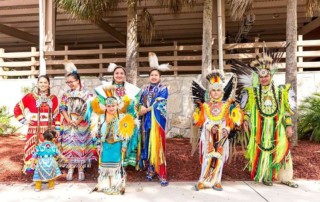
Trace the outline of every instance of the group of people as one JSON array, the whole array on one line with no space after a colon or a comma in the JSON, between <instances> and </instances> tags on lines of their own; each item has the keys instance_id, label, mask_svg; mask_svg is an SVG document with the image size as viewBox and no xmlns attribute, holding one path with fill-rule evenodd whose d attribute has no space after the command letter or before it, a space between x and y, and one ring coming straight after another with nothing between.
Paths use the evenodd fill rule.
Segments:
<instances>
[{"instance_id":1,"label":"group of people","mask_svg":"<svg viewBox=\"0 0 320 202\"><path fill-rule=\"evenodd\" d=\"M113 71L113 81L105 82L94 89L95 95L91 94L82 84L81 79L73 63L65 63L67 73L65 79L69 88L62 96L59 104L57 96L50 93L50 79L45 74L38 77L36 90L27 94L16 105L14 109L14 116L23 124L28 125L28 129L24 151L24 160L23 173L33 173L33 180L36 186L35 191L41 191L41 182L48 182L50 189L54 188L54 179L62 174L59 167L67 168L66 180L73 180L75 170L78 170L78 180L83 181L85 177L85 169L91 166L92 161L98 161L99 167L98 185L94 189L109 194L123 194L126 180L125 166L133 166L138 170L146 170L146 180L151 181L157 176L162 187L168 185L166 167L165 149L166 105L168 94L167 87L161 84L161 71L155 68L151 70L149 74L150 82L142 90L126 81L126 71L124 67L113 64L109 65L108 71Z\"/></svg>"},{"instance_id":2,"label":"group of people","mask_svg":"<svg viewBox=\"0 0 320 202\"><path fill-rule=\"evenodd\" d=\"M150 83L141 89L127 82L125 68L114 64L109 66L113 74L113 80L102 84L94 89L95 96L91 94L83 86L76 68L72 63L67 63L66 83L70 87L63 95L59 104L56 96L50 93L50 79L43 75L38 78L37 91L25 95L14 109L15 116L20 122L29 126L26 138L23 172L34 172L33 179L36 183L36 190L41 191L41 182L48 182L51 190L54 186L54 179L61 174L59 167L64 167L68 169L66 180L73 180L74 170L78 169L78 180L85 180L85 168L90 167L92 161L97 160L99 165L99 171L98 183L92 191L100 191L109 194L123 194L125 190L126 176L125 167L130 165L137 169L146 171L146 180L152 181L154 177L158 177L161 186L167 186L166 151L166 107L168 95L168 88L161 83L161 71L155 67L149 73ZM193 130L198 137L199 153L199 159L201 166L201 175L195 186L196 191L208 187L219 191L223 190L221 180L224 163L228 160L232 146L231 142L235 141L241 136L248 141L245 157L249 160L248 165L252 179L271 187L273 180L279 179L283 183L291 187L299 187L292 181L293 171L288 139L292 134L292 125L290 116L294 113L290 106L290 85L286 85L277 87L273 84L272 77L276 69L279 54L264 52L259 58L248 65L236 60L234 64L234 69L249 69L232 75L230 80L225 82L224 73L215 70L207 75L208 89L193 81L191 90L195 106L193 115L194 127L198 130ZM238 88L242 90L240 96L235 95Z\"/></svg>"}]
</instances>

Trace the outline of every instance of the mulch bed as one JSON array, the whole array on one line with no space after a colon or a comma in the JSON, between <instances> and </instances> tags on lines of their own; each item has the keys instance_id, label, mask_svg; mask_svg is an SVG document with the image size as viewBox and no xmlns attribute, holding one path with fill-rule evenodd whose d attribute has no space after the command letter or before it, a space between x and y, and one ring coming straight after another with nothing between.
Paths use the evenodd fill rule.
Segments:
<instances>
[{"instance_id":1,"label":"mulch bed","mask_svg":"<svg viewBox=\"0 0 320 202\"><path fill-rule=\"evenodd\" d=\"M197 152L194 156L190 156L191 150L191 146L188 138L173 138L171 139L167 139L167 168L169 181L197 181L200 174L200 166ZM21 171L22 165L24 141L20 140L17 135L5 136L7 137L0 136L0 182L32 182L32 175L24 175ZM307 141L299 141L297 146L292 149L292 153L294 160L294 178L320 180L320 144L314 143ZM225 165L223 172L223 180L250 180L249 174L247 170L243 170L246 164L246 162L243 156L243 152L239 148L239 152L236 158L230 163ZM137 171L132 167L128 167L127 170L128 181L131 182L145 181L145 171ZM91 168L86 170L86 180L83 182L96 182L98 175L97 171L98 167L96 162L94 162ZM57 180L64 183L65 181L66 170L63 169L63 175ZM74 178L76 181L77 177L75 172Z\"/></svg>"}]
</instances>

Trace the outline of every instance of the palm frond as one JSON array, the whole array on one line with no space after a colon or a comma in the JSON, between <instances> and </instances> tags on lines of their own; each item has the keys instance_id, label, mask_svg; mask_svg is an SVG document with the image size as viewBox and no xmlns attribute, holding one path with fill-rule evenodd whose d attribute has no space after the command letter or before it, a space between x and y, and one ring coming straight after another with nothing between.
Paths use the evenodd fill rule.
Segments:
<instances>
[{"instance_id":1,"label":"palm frond","mask_svg":"<svg viewBox=\"0 0 320 202\"><path fill-rule=\"evenodd\" d=\"M107 11L113 10L117 8L119 0L55 0L56 6L65 10L69 12L71 15L80 19L95 21L97 21L101 20Z\"/></svg>"},{"instance_id":2,"label":"palm frond","mask_svg":"<svg viewBox=\"0 0 320 202\"><path fill-rule=\"evenodd\" d=\"M152 40L155 36L155 32L156 28L154 19L147 9L148 8L144 8L141 14L141 42L144 44L150 44Z\"/></svg>"},{"instance_id":3,"label":"palm frond","mask_svg":"<svg viewBox=\"0 0 320 202\"><path fill-rule=\"evenodd\" d=\"M187 6L191 7L195 4L195 0L157 0L160 5L164 7L169 9L171 12L176 13L180 12L181 11L183 7L187 7Z\"/></svg>"},{"instance_id":4,"label":"palm frond","mask_svg":"<svg viewBox=\"0 0 320 202\"><path fill-rule=\"evenodd\" d=\"M306 3L306 16L309 17L313 17L319 15L320 7L320 0L307 0Z\"/></svg>"},{"instance_id":5,"label":"palm frond","mask_svg":"<svg viewBox=\"0 0 320 202\"><path fill-rule=\"evenodd\" d=\"M319 123L320 117L320 93L316 93L312 95L303 99L300 105L299 106L299 115L298 128L299 138L304 139L309 139L313 141L320 142L320 121Z\"/></svg>"},{"instance_id":6,"label":"palm frond","mask_svg":"<svg viewBox=\"0 0 320 202\"><path fill-rule=\"evenodd\" d=\"M228 2L230 5L230 15L232 20L241 20L246 13L252 9L253 0L228 0Z\"/></svg>"}]
</instances>

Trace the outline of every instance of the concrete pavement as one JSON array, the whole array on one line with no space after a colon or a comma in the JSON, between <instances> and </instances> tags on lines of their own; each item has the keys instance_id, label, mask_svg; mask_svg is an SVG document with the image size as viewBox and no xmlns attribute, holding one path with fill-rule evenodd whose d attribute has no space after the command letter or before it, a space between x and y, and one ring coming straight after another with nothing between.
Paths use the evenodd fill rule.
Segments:
<instances>
[{"instance_id":1,"label":"concrete pavement","mask_svg":"<svg viewBox=\"0 0 320 202\"><path fill-rule=\"evenodd\" d=\"M241 201L252 202L263 202L267 201L278 202L282 202L286 201L293 202L320 202L320 181L296 180L300 187L296 189L275 183L271 188L264 185L249 181L223 181L224 191L220 192L210 189L202 190L198 192L194 190L194 186L195 182L172 182L166 187L161 187L157 182L151 182L127 183L126 191L125 195L119 195L111 196L98 192L88 193L96 185L93 183L61 183L55 186L55 190L47 190L47 184L43 185L43 190L40 192L34 192L34 187L29 184L0 184L0 202L15 202L20 201L27 202L31 201L66 202L109 201L116 202L120 201L133 202L192 202L196 201L203 202Z\"/></svg>"}]
</instances>

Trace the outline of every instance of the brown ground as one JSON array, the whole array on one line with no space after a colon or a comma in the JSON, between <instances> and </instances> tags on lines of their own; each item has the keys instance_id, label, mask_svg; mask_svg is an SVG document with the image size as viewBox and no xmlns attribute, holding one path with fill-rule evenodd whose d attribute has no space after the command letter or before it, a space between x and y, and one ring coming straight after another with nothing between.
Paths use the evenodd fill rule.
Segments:
<instances>
[{"instance_id":1,"label":"brown ground","mask_svg":"<svg viewBox=\"0 0 320 202\"><path fill-rule=\"evenodd\" d=\"M168 175L169 181L196 181L200 174L200 167L197 152L194 156L190 156L191 147L189 143L189 139L181 138L167 139L167 155ZM22 164L24 141L20 140L16 135L5 137L0 136L0 182L32 182L32 176L27 176L21 173ZM292 150L294 161L294 177L296 178L320 180L320 144L318 144L306 141L299 141L298 146L294 147ZM246 164L241 151L235 160L229 164L225 165L223 173L223 180L250 180L248 171L242 171ZM127 169L128 181L145 181L145 171L136 172L132 167ZM91 169L86 169L86 178L85 182L92 182L96 181L98 176L97 169L97 163L94 163ZM65 181L65 174L59 178L60 183ZM64 174L67 171L63 170ZM76 180L76 175L74 177Z\"/></svg>"}]
</instances>

